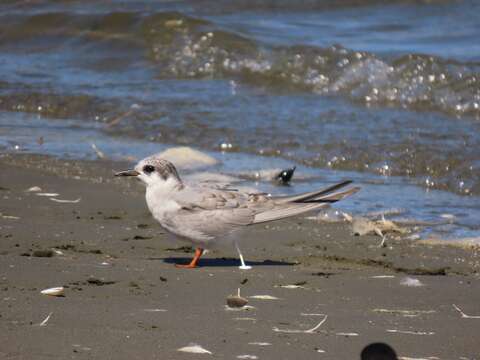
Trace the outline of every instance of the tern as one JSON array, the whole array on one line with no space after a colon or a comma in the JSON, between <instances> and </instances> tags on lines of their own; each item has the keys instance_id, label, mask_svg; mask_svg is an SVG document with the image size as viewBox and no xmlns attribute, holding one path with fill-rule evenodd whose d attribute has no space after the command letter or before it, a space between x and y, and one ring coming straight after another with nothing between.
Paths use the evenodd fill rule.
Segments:
<instances>
[{"instance_id":1,"label":"tern","mask_svg":"<svg viewBox=\"0 0 480 360\"><path fill-rule=\"evenodd\" d=\"M227 188L216 187L211 184L200 184L190 185L183 182L173 164L157 155L152 155L138 162L134 169L118 172L114 176L126 176L139 178L146 186L146 201L148 208L155 219L168 231L192 243L196 249L194 257L188 265L175 264L179 268L195 268L205 249L219 248L223 245L233 245L237 250L241 264L240 269L251 269L246 265L238 244L240 230L252 225L264 223L290 217L326 207L330 204L338 201L357 192L360 188L354 187L342 189L353 181L347 180L323 189L291 196L273 196L263 193L253 193Z\"/></svg>"}]
</instances>

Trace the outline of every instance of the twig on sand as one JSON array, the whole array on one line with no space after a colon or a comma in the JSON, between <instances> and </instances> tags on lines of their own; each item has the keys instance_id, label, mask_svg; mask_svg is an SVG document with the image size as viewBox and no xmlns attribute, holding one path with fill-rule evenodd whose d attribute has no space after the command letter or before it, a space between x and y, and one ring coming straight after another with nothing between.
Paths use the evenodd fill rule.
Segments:
<instances>
[{"instance_id":1,"label":"twig on sand","mask_svg":"<svg viewBox=\"0 0 480 360\"><path fill-rule=\"evenodd\" d=\"M9 215L4 215L4 214L0 212L0 218L4 219L19 220L20 218L20 217Z\"/></svg>"},{"instance_id":2,"label":"twig on sand","mask_svg":"<svg viewBox=\"0 0 480 360\"><path fill-rule=\"evenodd\" d=\"M397 333L415 335L434 335L435 333L436 332L418 331L401 330L395 329L387 329L386 331L390 333Z\"/></svg>"},{"instance_id":3,"label":"twig on sand","mask_svg":"<svg viewBox=\"0 0 480 360\"><path fill-rule=\"evenodd\" d=\"M380 231L382 230L378 230L379 233L382 238L382 239L379 245L377 246L381 248L386 247L385 243L386 239L386 235L385 235ZM377 233L377 230L376 231Z\"/></svg>"},{"instance_id":4,"label":"twig on sand","mask_svg":"<svg viewBox=\"0 0 480 360\"><path fill-rule=\"evenodd\" d=\"M51 198L50 199L50 200L58 203L76 203L80 202L81 198L78 198L74 200L63 199Z\"/></svg>"},{"instance_id":5,"label":"twig on sand","mask_svg":"<svg viewBox=\"0 0 480 360\"><path fill-rule=\"evenodd\" d=\"M280 329L276 327L273 327L273 331L277 332L286 333L302 333L311 334L313 333L320 328L321 325L327 320L328 316L328 315L325 314L323 319L314 327L308 330L290 329Z\"/></svg>"},{"instance_id":6,"label":"twig on sand","mask_svg":"<svg viewBox=\"0 0 480 360\"><path fill-rule=\"evenodd\" d=\"M41 326L46 326L48 321L49 321L50 317L52 316L53 312L50 312L46 318L38 325Z\"/></svg>"},{"instance_id":7,"label":"twig on sand","mask_svg":"<svg viewBox=\"0 0 480 360\"><path fill-rule=\"evenodd\" d=\"M460 313L462 318L463 318L480 319L480 316L476 315L470 316L472 315L468 315L461 310L457 305L453 304L451 305Z\"/></svg>"},{"instance_id":8,"label":"twig on sand","mask_svg":"<svg viewBox=\"0 0 480 360\"><path fill-rule=\"evenodd\" d=\"M392 309L376 308L372 310L373 312L382 313L386 313L396 315L401 315L405 317L416 317L425 314L429 314L436 313L436 311L434 310L410 310Z\"/></svg>"}]
</instances>

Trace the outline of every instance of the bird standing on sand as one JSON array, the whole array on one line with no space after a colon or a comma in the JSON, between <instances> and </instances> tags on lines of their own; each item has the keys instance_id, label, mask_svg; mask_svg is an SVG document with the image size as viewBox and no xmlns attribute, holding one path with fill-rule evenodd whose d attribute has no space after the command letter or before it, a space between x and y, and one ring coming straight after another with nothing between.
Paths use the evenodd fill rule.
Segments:
<instances>
[{"instance_id":1,"label":"bird standing on sand","mask_svg":"<svg viewBox=\"0 0 480 360\"><path fill-rule=\"evenodd\" d=\"M248 193L232 189L215 188L211 186L189 186L181 180L175 167L172 163L155 154L142 160L131 170L118 172L114 176L133 176L141 180L146 186L146 200L149 210L162 227L174 234L191 242L196 248L194 257L188 265L175 265L184 268L195 268L204 250L218 247L222 245L230 244L234 245L239 255L241 264L240 269L251 269L245 263L238 245L238 231L252 225L282 219L325 207L329 204L340 200L359 191L358 187L351 188L341 191L337 191L352 182L345 181L327 188L293 196L275 197L260 193Z\"/></svg>"}]
</instances>

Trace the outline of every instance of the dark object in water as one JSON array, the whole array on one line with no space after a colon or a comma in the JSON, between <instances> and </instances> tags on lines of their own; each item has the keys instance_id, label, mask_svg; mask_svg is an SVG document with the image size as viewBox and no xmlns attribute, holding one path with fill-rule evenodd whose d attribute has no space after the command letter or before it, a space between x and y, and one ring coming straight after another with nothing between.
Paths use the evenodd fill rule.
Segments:
<instances>
[{"instance_id":1,"label":"dark object in water","mask_svg":"<svg viewBox=\"0 0 480 360\"><path fill-rule=\"evenodd\" d=\"M278 181L279 184L284 185L288 185L293 176L294 173L296 169L296 166L292 167L293 168L283 170L275 176L274 180Z\"/></svg>"},{"instance_id":2,"label":"dark object in water","mask_svg":"<svg viewBox=\"0 0 480 360\"><path fill-rule=\"evenodd\" d=\"M373 343L368 345L362 350L361 355L361 360L396 360L398 359L396 354L392 347L384 343Z\"/></svg>"}]
</instances>

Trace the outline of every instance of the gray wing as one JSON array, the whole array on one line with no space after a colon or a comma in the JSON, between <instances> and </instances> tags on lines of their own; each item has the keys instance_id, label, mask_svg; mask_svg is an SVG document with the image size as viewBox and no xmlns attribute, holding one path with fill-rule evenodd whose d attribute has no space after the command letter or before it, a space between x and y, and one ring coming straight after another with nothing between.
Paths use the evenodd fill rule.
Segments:
<instances>
[{"instance_id":1,"label":"gray wing","mask_svg":"<svg viewBox=\"0 0 480 360\"><path fill-rule=\"evenodd\" d=\"M342 191L337 190L350 184L349 180L327 188L290 197L271 197L264 194L248 194L241 191L199 188L191 188L178 194L176 200L182 208L169 220L175 223L176 227L186 229L181 235L188 237L200 239L211 239L219 236L223 236L242 226L266 222L286 218L322 208L329 204L340 200L357 192L359 188L355 187ZM181 226L187 224L189 226Z\"/></svg>"},{"instance_id":2,"label":"gray wing","mask_svg":"<svg viewBox=\"0 0 480 360\"><path fill-rule=\"evenodd\" d=\"M176 229L182 229L180 235L201 240L207 240L226 235L238 228L253 223L255 214L254 210L248 206L248 195L239 191L231 190L209 189L202 187L200 188L190 188L185 191L182 191L176 195L175 201L181 206L180 210L176 212L174 216L165 220L175 226Z\"/></svg>"},{"instance_id":3,"label":"gray wing","mask_svg":"<svg viewBox=\"0 0 480 360\"><path fill-rule=\"evenodd\" d=\"M336 191L352 182L348 181L330 187L325 189L319 190L290 197L274 197L269 199L269 201L258 207L255 214L253 223L256 224L281 219L324 208L330 204L341 200L359 191L361 188L355 187L342 191Z\"/></svg>"}]
</instances>

